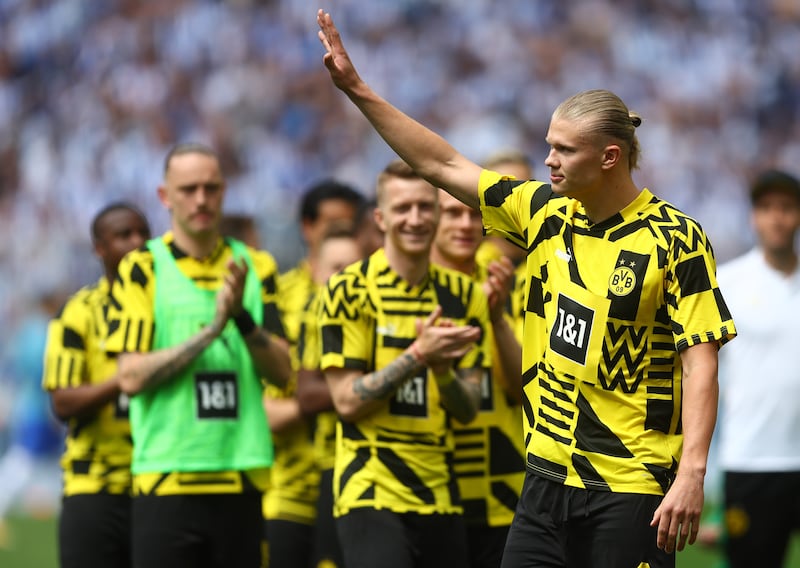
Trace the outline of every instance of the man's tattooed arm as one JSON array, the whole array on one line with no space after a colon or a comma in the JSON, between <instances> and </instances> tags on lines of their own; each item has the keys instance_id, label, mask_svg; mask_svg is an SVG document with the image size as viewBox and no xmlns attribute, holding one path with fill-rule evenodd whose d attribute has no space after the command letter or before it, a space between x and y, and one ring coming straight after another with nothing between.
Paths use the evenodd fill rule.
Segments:
<instances>
[{"instance_id":1,"label":"man's tattooed arm","mask_svg":"<svg viewBox=\"0 0 800 568\"><path fill-rule=\"evenodd\" d=\"M400 356L383 368L374 372L365 374L360 371L349 369L332 368L325 371L325 376L330 389L335 408L343 420L353 422L371 414L385 405L388 398L407 380L422 373L426 373L427 369L422 365L408 352L404 352Z\"/></svg>"},{"instance_id":2,"label":"man's tattooed arm","mask_svg":"<svg viewBox=\"0 0 800 568\"><path fill-rule=\"evenodd\" d=\"M130 395L134 395L145 390L153 388L164 383L173 378L196 358L219 334L221 328L215 323L202 328L200 332L184 342L172 347L144 353L133 352L120 354L118 360L118 374L120 378L120 387L122 391Z\"/></svg>"},{"instance_id":3,"label":"man's tattooed arm","mask_svg":"<svg viewBox=\"0 0 800 568\"><path fill-rule=\"evenodd\" d=\"M480 405L480 381L484 370L479 368L461 369L455 371L449 369L447 375L441 376L434 376L439 386L440 395L443 407L458 421L464 424L471 422L477 415Z\"/></svg>"},{"instance_id":4,"label":"man's tattooed arm","mask_svg":"<svg viewBox=\"0 0 800 568\"><path fill-rule=\"evenodd\" d=\"M360 396L361 400L382 400L387 398L404 382L419 372L422 368L409 353L404 353L384 368L368 374L357 377L353 383L353 391Z\"/></svg>"}]
</instances>

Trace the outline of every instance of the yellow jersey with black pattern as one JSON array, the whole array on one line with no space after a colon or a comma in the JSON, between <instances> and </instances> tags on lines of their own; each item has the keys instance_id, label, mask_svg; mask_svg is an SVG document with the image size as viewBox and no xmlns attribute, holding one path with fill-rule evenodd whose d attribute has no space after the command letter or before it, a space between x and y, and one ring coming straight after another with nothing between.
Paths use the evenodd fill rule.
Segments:
<instances>
[{"instance_id":1,"label":"yellow jersey with black pattern","mask_svg":"<svg viewBox=\"0 0 800 568\"><path fill-rule=\"evenodd\" d=\"M307 260L303 260L293 268L279 275L277 279L278 297L278 302L286 332L286 336L290 343L295 344L299 338L304 309L310 295L314 293L316 286L313 280L310 266Z\"/></svg>"},{"instance_id":2,"label":"yellow jersey with black pattern","mask_svg":"<svg viewBox=\"0 0 800 568\"><path fill-rule=\"evenodd\" d=\"M272 433L274 448L274 460L271 468L269 490L264 495L263 510L264 518L268 520L282 520L309 525L313 524L316 518L320 479L320 471L316 463L311 426L304 420L283 431ZM269 384L265 390L265 396L275 399L286 399L294 396L295 385L293 381L283 389Z\"/></svg>"},{"instance_id":3,"label":"yellow jersey with black pattern","mask_svg":"<svg viewBox=\"0 0 800 568\"><path fill-rule=\"evenodd\" d=\"M156 281L154 275L153 254L146 246L127 254L120 263L117 279L111 293L112 300L109 312L109 327L106 349L112 353L135 352L149 352L152 348L154 333L154 306ZM183 494L232 493L266 490L269 477L268 468L244 471L235 471L143 473L134 476L133 482L134 494L162 495ZM217 290L222 286L232 252L226 239L221 238L213 252L205 258L197 259L187 254L175 245L173 233L167 232L161 237L175 259L178 269L195 283L198 288ZM248 253L261 286L264 328L271 333L281 337L285 336L276 301L277 264L269 252L248 248Z\"/></svg>"},{"instance_id":4,"label":"yellow jersey with black pattern","mask_svg":"<svg viewBox=\"0 0 800 568\"><path fill-rule=\"evenodd\" d=\"M507 526L511 524L524 479L525 467L525 447L522 426L522 407L507 391L509 383L500 363L494 338L490 337L493 363L490 373L485 373L481 382L481 401L478 415L475 420L466 425L452 421L455 441L454 466L467 524L478 526ZM521 294L523 288L515 282L507 307L508 322L520 342L522 329L513 313L522 302L515 297ZM483 283L488 276L487 264L491 261L479 263L473 276L477 282Z\"/></svg>"},{"instance_id":5,"label":"yellow jersey with black pattern","mask_svg":"<svg viewBox=\"0 0 800 568\"><path fill-rule=\"evenodd\" d=\"M49 324L47 344L44 357L43 388L49 392L103 383L115 376L117 368L116 359L108 354L105 348L110 285L107 279L103 276L99 281L83 288L70 297L61 311ZM106 404L91 414L69 419L61 465L63 472L63 495L68 496L79 494L129 494L131 487L131 476L130 472L132 445L128 415L128 398L121 393L114 401Z\"/></svg>"},{"instance_id":6,"label":"yellow jersey with black pattern","mask_svg":"<svg viewBox=\"0 0 800 568\"><path fill-rule=\"evenodd\" d=\"M320 323L319 316L321 305L319 288L309 297L302 314L297 350L300 368L310 370L319 370L321 353ZM332 469L334 465L336 426L339 417L333 409L317 413L313 418L312 425L314 451L318 467L322 470Z\"/></svg>"},{"instance_id":7,"label":"yellow jersey with black pattern","mask_svg":"<svg viewBox=\"0 0 800 568\"><path fill-rule=\"evenodd\" d=\"M645 188L626 208L603 222L592 223L577 200L554 194L548 184L512 180L486 170L481 174L479 192L485 231L501 235L529 251L526 266L527 289L523 344L524 424L527 443L527 467L533 473L570 486L609 491L659 495L665 493L674 478L682 449L681 402L683 396L680 351L702 342L725 343L736 335L734 323L717 285L712 247L698 223Z\"/></svg>"},{"instance_id":8,"label":"yellow jersey with black pattern","mask_svg":"<svg viewBox=\"0 0 800 568\"><path fill-rule=\"evenodd\" d=\"M425 514L462 512L452 468L453 439L448 414L442 406L436 381L426 371L406 381L376 412L354 423L338 421L334 473L334 514L339 517L356 508L388 509L399 513L412 512ZM411 286L390 267L381 248L368 258L350 266L331 278L323 292L320 320L322 344L321 367L323 371L332 368L350 369L369 373L383 368L398 357L416 338L416 321L429 315L437 305L443 306L444 316L457 325L468 324L479 326L483 331L481 338L455 366L462 368L486 368L491 364L487 341L488 315L486 299L479 285L468 276L433 265L421 283Z\"/></svg>"}]
</instances>

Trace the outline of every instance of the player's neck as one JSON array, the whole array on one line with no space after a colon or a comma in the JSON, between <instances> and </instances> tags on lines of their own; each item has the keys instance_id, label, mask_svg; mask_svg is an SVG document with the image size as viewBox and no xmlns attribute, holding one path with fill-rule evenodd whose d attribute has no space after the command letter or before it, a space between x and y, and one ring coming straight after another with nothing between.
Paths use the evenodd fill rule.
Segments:
<instances>
[{"instance_id":1,"label":"player's neck","mask_svg":"<svg viewBox=\"0 0 800 568\"><path fill-rule=\"evenodd\" d=\"M428 273L429 265L429 255L427 254L417 256L404 254L386 247L385 253L389 266L410 285L415 286L421 282Z\"/></svg>"},{"instance_id":2,"label":"player's neck","mask_svg":"<svg viewBox=\"0 0 800 568\"><path fill-rule=\"evenodd\" d=\"M589 192L579 197L588 218L595 224L609 219L627 207L640 195L641 191L630 179L616 181L612 179L611 183L605 184L598 190Z\"/></svg>"},{"instance_id":3,"label":"player's neck","mask_svg":"<svg viewBox=\"0 0 800 568\"><path fill-rule=\"evenodd\" d=\"M793 248L785 249L769 249L763 248L763 253L766 263L775 270L787 276L794 273L798 266L798 257L796 252Z\"/></svg>"},{"instance_id":4,"label":"player's neck","mask_svg":"<svg viewBox=\"0 0 800 568\"><path fill-rule=\"evenodd\" d=\"M439 253L435 246L431 251L430 260L435 264L469 275L474 274L476 266L475 258L473 257L467 259L461 260L447 257Z\"/></svg>"},{"instance_id":5,"label":"player's neck","mask_svg":"<svg viewBox=\"0 0 800 568\"><path fill-rule=\"evenodd\" d=\"M213 253L216 248L218 241L220 235L216 232L211 232L207 234L199 235L190 235L173 228L173 233L175 245L181 250L191 257L198 259L202 259L207 257Z\"/></svg>"}]
</instances>

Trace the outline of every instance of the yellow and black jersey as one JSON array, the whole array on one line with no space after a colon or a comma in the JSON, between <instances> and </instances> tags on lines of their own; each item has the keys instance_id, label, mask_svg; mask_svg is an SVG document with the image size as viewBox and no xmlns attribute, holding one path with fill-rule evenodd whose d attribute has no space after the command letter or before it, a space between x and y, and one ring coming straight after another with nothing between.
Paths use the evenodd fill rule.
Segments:
<instances>
[{"instance_id":1,"label":"yellow and black jersey","mask_svg":"<svg viewBox=\"0 0 800 568\"><path fill-rule=\"evenodd\" d=\"M303 260L298 265L284 273L280 274L277 280L278 296L278 302L286 332L287 339L293 344L298 341L305 306L310 296L315 292L316 286L313 280L310 266L307 260Z\"/></svg>"},{"instance_id":2,"label":"yellow and black jersey","mask_svg":"<svg viewBox=\"0 0 800 568\"><path fill-rule=\"evenodd\" d=\"M607 491L664 494L674 477L682 448L681 411L681 350L703 342L725 343L736 335L734 324L716 283L714 258L710 244L698 223L645 189L623 210L601 223L591 223L579 201L554 194L548 184L512 180L485 170L480 179L480 200L485 229L527 249L527 293L523 348L524 422L527 445L527 466L531 472L567 485Z\"/></svg>"},{"instance_id":3,"label":"yellow and black jersey","mask_svg":"<svg viewBox=\"0 0 800 568\"><path fill-rule=\"evenodd\" d=\"M403 384L381 409L355 423L338 421L334 479L335 516L342 515L355 508L365 507L423 514L461 512L456 484L452 474L452 432L435 380L425 372ZM457 325L472 324L484 329L481 340L456 364L460 368L481 368L491 365L487 344L488 315L486 299L478 283L465 275L432 265L423 281L412 287L389 267L384 251L380 249L368 258L352 265L330 279L323 293L320 317L322 344L321 369L344 368L369 373L383 368L398 357L416 338L415 320L427 317L438 304L442 306L445 316Z\"/></svg>"},{"instance_id":4,"label":"yellow and black jersey","mask_svg":"<svg viewBox=\"0 0 800 568\"><path fill-rule=\"evenodd\" d=\"M303 309L297 348L299 364L302 369L315 370L320 368L321 345L319 316L320 310L320 298L319 289L311 294ZM333 410L318 413L313 419L313 443L317 465L321 471L333 468L334 464L336 429L339 415Z\"/></svg>"},{"instance_id":5,"label":"yellow and black jersey","mask_svg":"<svg viewBox=\"0 0 800 568\"><path fill-rule=\"evenodd\" d=\"M452 420L455 440L454 469L458 482L466 522L471 525L488 526L507 526L511 524L524 479L525 467L525 447L522 426L522 407L507 392L509 381L505 379L496 351L495 341L491 338L493 369L483 376L481 384L481 401L478 417L466 426ZM520 343L522 338L521 317L513 315L521 303L517 296L521 295L522 287L515 281L507 307L507 319ZM473 276L477 282L482 283L488 278L487 262L478 264Z\"/></svg>"},{"instance_id":6,"label":"yellow and black jersey","mask_svg":"<svg viewBox=\"0 0 800 568\"><path fill-rule=\"evenodd\" d=\"M47 345L44 358L43 389L50 391L103 383L113 377L117 370L115 358L108 356L105 347L109 298L109 283L104 276L96 283L81 289L69 299L60 313L49 323ZM130 469L132 445L128 415L127 398L122 394L113 402L107 404L90 416L69 419L64 452L61 461L63 472L63 492L65 496L96 493L125 494L130 493L131 481Z\"/></svg>"},{"instance_id":7,"label":"yellow and black jersey","mask_svg":"<svg viewBox=\"0 0 800 568\"><path fill-rule=\"evenodd\" d=\"M275 453L271 473L269 490L264 495L264 517L268 520L282 520L305 524L313 524L316 518L316 511L320 480L319 470L316 463L311 428L307 422L303 421L284 431L272 433ZM294 383L282 389L270 384L265 390L265 395L274 399L293 397Z\"/></svg>"},{"instance_id":8,"label":"yellow and black jersey","mask_svg":"<svg viewBox=\"0 0 800 568\"><path fill-rule=\"evenodd\" d=\"M146 246L126 255L119 265L118 276L111 294L112 304L109 313L109 333L105 348L112 353L151 351L154 334L154 308L155 286L153 254ZM255 488L261 490L266 487L269 474L267 470L249 471L248 476L236 471L154 473L143 473L134 477L134 494L158 494L237 493ZM193 258L175 245L172 233L168 231L162 238L175 259L178 268L200 288L214 290L222 287L232 249L226 239L221 239L213 253L203 259ZM269 252L248 248L248 252L258 279L262 283L263 325L269 332L281 337L285 336L276 301L277 264Z\"/></svg>"}]
</instances>

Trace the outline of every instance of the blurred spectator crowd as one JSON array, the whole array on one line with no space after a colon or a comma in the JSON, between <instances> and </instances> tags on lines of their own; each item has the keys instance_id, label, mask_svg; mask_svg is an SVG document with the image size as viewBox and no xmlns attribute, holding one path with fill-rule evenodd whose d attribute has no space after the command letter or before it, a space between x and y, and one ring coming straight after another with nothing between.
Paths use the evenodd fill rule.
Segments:
<instances>
[{"instance_id":1,"label":"blurred spectator crowd","mask_svg":"<svg viewBox=\"0 0 800 568\"><path fill-rule=\"evenodd\" d=\"M228 209L256 215L263 241L285 270L303 254L296 226L296 203L303 189L323 177L335 176L371 193L375 175L393 155L352 106L330 85L316 33L316 4L298 0L162 0L154 3L131 0L0 0L0 346L6 346L31 305L53 292L71 292L100 274L91 252L88 226L93 214L109 201L124 199L143 207L157 232L167 227L167 216L155 197L166 151L176 141L198 140L220 150L229 180ZM587 88L609 88L645 119L639 130L644 160L635 180L699 219L711 237L719 260L726 260L752 243L747 224L746 184L760 169L779 166L799 175L800 153L800 4L795 0L572 0L379 0L319 0L319 6L332 12L356 64L376 91L444 135L469 157L479 161L495 150L514 146L529 153L544 177L545 133L552 109L566 96Z\"/></svg>"}]
</instances>

